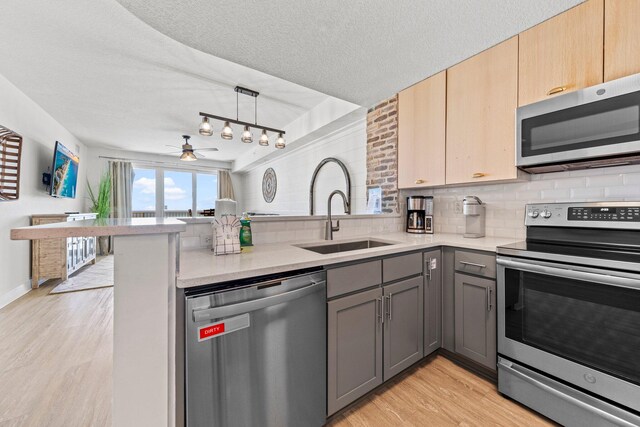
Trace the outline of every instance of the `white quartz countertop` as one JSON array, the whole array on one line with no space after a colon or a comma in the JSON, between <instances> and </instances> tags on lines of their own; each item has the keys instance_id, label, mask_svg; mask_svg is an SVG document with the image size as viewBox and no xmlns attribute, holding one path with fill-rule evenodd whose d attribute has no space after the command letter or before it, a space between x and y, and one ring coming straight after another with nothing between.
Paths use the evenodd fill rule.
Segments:
<instances>
[{"instance_id":1,"label":"white quartz countertop","mask_svg":"<svg viewBox=\"0 0 640 427\"><path fill-rule=\"evenodd\" d=\"M474 239L455 234L416 235L405 233L385 233L368 235L342 240L336 240L332 243L362 240L367 238L395 243L394 245L330 254L319 254L294 245L324 244L332 242L324 241L297 243L291 244L283 243L255 245L248 251L240 254L215 256L209 248L184 250L180 254L180 270L177 280L177 287L186 288L301 269L324 266L382 256L386 256L409 251L441 246L447 246L495 252L496 247L513 243L514 239L487 237Z\"/></svg>"},{"instance_id":2,"label":"white quartz countertop","mask_svg":"<svg viewBox=\"0 0 640 427\"><path fill-rule=\"evenodd\" d=\"M93 236L143 235L181 232L186 230L186 224L182 221L172 218L123 218L119 219L93 219L54 223L41 225L17 228L11 230L10 236L12 240L27 240L51 238L59 238Z\"/></svg>"}]
</instances>

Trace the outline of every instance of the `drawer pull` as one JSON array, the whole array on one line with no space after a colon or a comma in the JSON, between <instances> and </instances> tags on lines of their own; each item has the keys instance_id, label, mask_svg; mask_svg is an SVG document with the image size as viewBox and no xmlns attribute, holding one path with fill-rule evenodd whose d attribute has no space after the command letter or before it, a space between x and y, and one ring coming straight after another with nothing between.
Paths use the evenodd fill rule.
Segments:
<instances>
[{"instance_id":1,"label":"drawer pull","mask_svg":"<svg viewBox=\"0 0 640 427\"><path fill-rule=\"evenodd\" d=\"M484 264L480 264L471 262L463 261L459 261L461 265L470 266L482 268L486 268L487 266Z\"/></svg>"},{"instance_id":2,"label":"drawer pull","mask_svg":"<svg viewBox=\"0 0 640 427\"><path fill-rule=\"evenodd\" d=\"M416 179L415 182L415 184L421 184L425 183L425 180L421 179Z\"/></svg>"},{"instance_id":3,"label":"drawer pull","mask_svg":"<svg viewBox=\"0 0 640 427\"><path fill-rule=\"evenodd\" d=\"M558 86L560 87L555 87L551 89L547 92L547 95L550 96L555 94L560 93L566 90L567 88L564 86Z\"/></svg>"},{"instance_id":4,"label":"drawer pull","mask_svg":"<svg viewBox=\"0 0 640 427\"><path fill-rule=\"evenodd\" d=\"M481 178L487 175L485 173L477 172L472 175L472 178Z\"/></svg>"}]
</instances>

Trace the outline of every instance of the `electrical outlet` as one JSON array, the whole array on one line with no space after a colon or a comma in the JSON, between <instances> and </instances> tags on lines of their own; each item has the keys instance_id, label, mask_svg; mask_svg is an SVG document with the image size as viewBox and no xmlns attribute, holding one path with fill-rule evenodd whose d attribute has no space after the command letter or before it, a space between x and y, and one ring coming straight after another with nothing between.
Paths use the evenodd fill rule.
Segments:
<instances>
[{"instance_id":1,"label":"electrical outlet","mask_svg":"<svg viewBox=\"0 0 640 427\"><path fill-rule=\"evenodd\" d=\"M201 246L205 247L210 246L212 245L213 241L213 236L211 235L201 235L200 238Z\"/></svg>"},{"instance_id":2,"label":"electrical outlet","mask_svg":"<svg viewBox=\"0 0 640 427\"><path fill-rule=\"evenodd\" d=\"M460 200L455 200L454 205L454 213L457 214L462 214L463 209L462 208L462 201Z\"/></svg>"}]
</instances>

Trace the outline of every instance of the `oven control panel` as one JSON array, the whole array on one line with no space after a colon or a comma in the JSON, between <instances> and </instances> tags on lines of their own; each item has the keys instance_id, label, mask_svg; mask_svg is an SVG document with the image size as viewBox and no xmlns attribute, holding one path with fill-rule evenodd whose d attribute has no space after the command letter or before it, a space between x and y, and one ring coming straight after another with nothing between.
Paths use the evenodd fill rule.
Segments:
<instances>
[{"instance_id":1,"label":"oven control panel","mask_svg":"<svg viewBox=\"0 0 640 427\"><path fill-rule=\"evenodd\" d=\"M570 207L568 210L568 220L573 221L640 221L640 207L615 207L604 206L600 207Z\"/></svg>"},{"instance_id":2,"label":"oven control panel","mask_svg":"<svg viewBox=\"0 0 640 427\"><path fill-rule=\"evenodd\" d=\"M632 202L586 202L584 203L563 203L531 204L526 206L525 226L531 226L600 228L623 229L640 229L640 203Z\"/></svg>"}]
</instances>

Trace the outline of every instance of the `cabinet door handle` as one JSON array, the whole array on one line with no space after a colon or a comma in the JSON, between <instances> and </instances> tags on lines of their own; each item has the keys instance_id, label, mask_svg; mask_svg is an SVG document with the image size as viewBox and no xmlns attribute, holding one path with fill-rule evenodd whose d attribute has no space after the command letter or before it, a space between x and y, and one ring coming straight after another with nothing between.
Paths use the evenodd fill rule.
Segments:
<instances>
[{"instance_id":1,"label":"cabinet door handle","mask_svg":"<svg viewBox=\"0 0 640 427\"><path fill-rule=\"evenodd\" d=\"M391 308L392 304L392 298L393 294L389 294L386 298L388 307L387 308L387 316L390 321L392 318L392 312Z\"/></svg>"},{"instance_id":2,"label":"cabinet door handle","mask_svg":"<svg viewBox=\"0 0 640 427\"><path fill-rule=\"evenodd\" d=\"M485 173L477 172L472 175L472 178L481 178L487 175Z\"/></svg>"},{"instance_id":3,"label":"cabinet door handle","mask_svg":"<svg viewBox=\"0 0 640 427\"><path fill-rule=\"evenodd\" d=\"M432 272L431 274L432 269L431 268L432 262L432 258L429 258L427 261L426 269L427 277L428 281L431 281L432 277Z\"/></svg>"},{"instance_id":4,"label":"cabinet door handle","mask_svg":"<svg viewBox=\"0 0 640 427\"><path fill-rule=\"evenodd\" d=\"M463 265L477 267L482 268L486 268L486 265L484 264L480 264L471 262L463 261L459 261L459 263Z\"/></svg>"},{"instance_id":5,"label":"cabinet door handle","mask_svg":"<svg viewBox=\"0 0 640 427\"><path fill-rule=\"evenodd\" d=\"M487 310L489 313L492 309L492 289L490 288L486 288L487 302Z\"/></svg>"},{"instance_id":6,"label":"cabinet door handle","mask_svg":"<svg viewBox=\"0 0 640 427\"><path fill-rule=\"evenodd\" d=\"M560 87L555 87L551 89L547 92L547 96L548 96L563 92L564 91L567 89L566 86L558 86Z\"/></svg>"},{"instance_id":7,"label":"cabinet door handle","mask_svg":"<svg viewBox=\"0 0 640 427\"><path fill-rule=\"evenodd\" d=\"M378 317L380 323L384 323L384 315L382 312L383 307L382 306L382 298L377 298L376 301L376 307L377 319Z\"/></svg>"},{"instance_id":8,"label":"cabinet door handle","mask_svg":"<svg viewBox=\"0 0 640 427\"><path fill-rule=\"evenodd\" d=\"M415 182L415 184L422 184L426 181L422 179L416 179Z\"/></svg>"}]
</instances>

